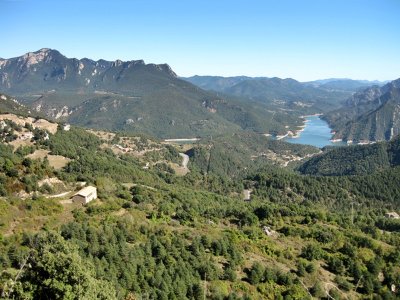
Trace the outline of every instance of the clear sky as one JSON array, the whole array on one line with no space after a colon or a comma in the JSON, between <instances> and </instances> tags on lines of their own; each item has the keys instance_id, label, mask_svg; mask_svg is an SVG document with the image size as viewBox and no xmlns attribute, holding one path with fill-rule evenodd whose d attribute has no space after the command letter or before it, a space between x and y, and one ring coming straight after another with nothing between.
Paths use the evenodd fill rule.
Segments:
<instances>
[{"instance_id":1,"label":"clear sky","mask_svg":"<svg viewBox=\"0 0 400 300\"><path fill-rule=\"evenodd\" d=\"M390 80L400 77L400 0L190 0L109 0L105 1L81 0L0 0L0 28L1 36L0 57L9 58L46 47L56 49L68 57L116 60L128 60L143 59L148 63L168 63L179 76L204 75L234 76L239 75L277 77L285 78L290 77L303 81L334 77L375 80Z\"/></svg>"}]
</instances>

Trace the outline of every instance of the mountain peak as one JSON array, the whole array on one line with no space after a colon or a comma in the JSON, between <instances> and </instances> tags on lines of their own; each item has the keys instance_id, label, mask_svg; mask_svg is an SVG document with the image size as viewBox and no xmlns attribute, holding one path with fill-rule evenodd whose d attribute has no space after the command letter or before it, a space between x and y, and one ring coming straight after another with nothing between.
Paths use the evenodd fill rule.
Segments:
<instances>
[{"instance_id":1,"label":"mountain peak","mask_svg":"<svg viewBox=\"0 0 400 300\"><path fill-rule=\"evenodd\" d=\"M58 83L66 81L73 89L83 83L84 88L92 88L93 86L88 83L98 80L111 82L112 78L106 78L101 77L106 73L119 72L123 71L124 74L120 73L113 78L125 78L137 70L144 68L151 72L158 72L167 76L177 78L177 76L168 64L147 64L142 60L131 60L125 61L118 59L113 61L109 61L102 59L95 61L88 58L76 59L78 58L68 58L58 51L50 48L42 48L36 51L26 53L22 56L1 60L0 58L0 87L7 90L14 89L10 92L14 92L27 89L27 83L31 86L30 89L42 91L45 85L50 90L54 88L52 85L56 82Z\"/></svg>"},{"instance_id":2,"label":"mountain peak","mask_svg":"<svg viewBox=\"0 0 400 300\"><path fill-rule=\"evenodd\" d=\"M0 60L0 89L15 94L24 93L28 91L39 94L44 91L56 89L79 89L82 91L90 92L94 89L113 90L118 89L131 90L132 80L143 75L145 73L153 75L152 80L166 80L166 77L177 79L177 76L168 64L147 64L142 60L125 60L117 59L113 61L109 61L102 59L95 61L88 58L68 58L58 51L50 48L42 48L36 51L26 53L22 56ZM142 90L142 86L137 89Z\"/></svg>"},{"instance_id":3,"label":"mountain peak","mask_svg":"<svg viewBox=\"0 0 400 300\"><path fill-rule=\"evenodd\" d=\"M37 53L38 52L42 52L42 53L51 51L55 51L49 48L42 48L39 50L35 52Z\"/></svg>"},{"instance_id":4,"label":"mountain peak","mask_svg":"<svg viewBox=\"0 0 400 300\"><path fill-rule=\"evenodd\" d=\"M18 58L18 62L23 64L27 67L37 64L55 55L62 55L56 50L55 50L47 48L43 48L39 50L34 52L29 52Z\"/></svg>"},{"instance_id":5,"label":"mountain peak","mask_svg":"<svg viewBox=\"0 0 400 300\"><path fill-rule=\"evenodd\" d=\"M390 85L396 88L400 88L400 78L397 79L389 83Z\"/></svg>"},{"instance_id":6,"label":"mountain peak","mask_svg":"<svg viewBox=\"0 0 400 300\"><path fill-rule=\"evenodd\" d=\"M177 75L168 64L150 64L150 65L155 67L158 70L164 72L173 77L177 77Z\"/></svg>"}]
</instances>

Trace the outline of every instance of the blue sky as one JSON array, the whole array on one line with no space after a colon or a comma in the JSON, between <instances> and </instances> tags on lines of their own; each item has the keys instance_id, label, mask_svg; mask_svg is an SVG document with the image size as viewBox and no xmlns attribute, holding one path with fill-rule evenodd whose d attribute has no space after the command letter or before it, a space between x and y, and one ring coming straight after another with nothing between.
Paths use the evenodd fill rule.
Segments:
<instances>
[{"instance_id":1,"label":"blue sky","mask_svg":"<svg viewBox=\"0 0 400 300\"><path fill-rule=\"evenodd\" d=\"M179 76L204 75L236 76L234 75L291 77L301 81L335 77L374 80L390 80L400 77L400 0L241 0L204 0L200 1L188 0L133 0L129 1L117 0L110 1L76 0L0 0L0 26L2 34L0 57L10 58L45 47L56 49L68 57L114 60L118 59L127 60L143 59L149 63L169 63Z\"/></svg>"}]
</instances>

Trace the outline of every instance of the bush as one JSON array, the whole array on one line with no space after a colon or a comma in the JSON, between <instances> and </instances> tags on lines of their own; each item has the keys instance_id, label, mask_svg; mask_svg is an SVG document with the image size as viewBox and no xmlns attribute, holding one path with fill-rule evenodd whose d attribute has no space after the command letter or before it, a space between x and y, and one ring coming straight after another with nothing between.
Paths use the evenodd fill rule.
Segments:
<instances>
[{"instance_id":1,"label":"bush","mask_svg":"<svg viewBox=\"0 0 400 300\"><path fill-rule=\"evenodd\" d=\"M317 298L321 298L327 295L326 294L326 293L323 286L321 282L317 281L314 285L310 290L310 292L313 296Z\"/></svg>"},{"instance_id":2,"label":"bush","mask_svg":"<svg viewBox=\"0 0 400 300\"><path fill-rule=\"evenodd\" d=\"M322 258L324 253L320 246L316 244L308 244L308 245L302 248L301 256L306 259L311 261L312 260L318 260Z\"/></svg>"},{"instance_id":3,"label":"bush","mask_svg":"<svg viewBox=\"0 0 400 300\"><path fill-rule=\"evenodd\" d=\"M336 276L335 278L335 282L336 282L339 288L345 291L349 291L353 289L353 285L349 282L344 277L340 276Z\"/></svg>"},{"instance_id":4,"label":"bush","mask_svg":"<svg viewBox=\"0 0 400 300\"><path fill-rule=\"evenodd\" d=\"M264 281L265 279L264 274L265 270L264 266L259 263L260 262L255 262L250 270L249 269L248 279L251 284L257 284Z\"/></svg>"},{"instance_id":5,"label":"bush","mask_svg":"<svg viewBox=\"0 0 400 300\"><path fill-rule=\"evenodd\" d=\"M345 270L345 268L341 259L337 257L333 256L330 256L327 261L328 269L332 272L340 275L344 274Z\"/></svg>"}]
</instances>

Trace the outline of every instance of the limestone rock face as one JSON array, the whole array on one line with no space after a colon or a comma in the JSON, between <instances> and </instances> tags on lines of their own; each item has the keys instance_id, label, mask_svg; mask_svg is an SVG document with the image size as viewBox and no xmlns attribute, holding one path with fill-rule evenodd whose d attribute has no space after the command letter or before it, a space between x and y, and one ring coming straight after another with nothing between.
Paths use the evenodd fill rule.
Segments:
<instances>
[{"instance_id":1,"label":"limestone rock face","mask_svg":"<svg viewBox=\"0 0 400 300\"><path fill-rule=\"evenodd\" d=\"M345 141L352 141L358 143L362 143L370 141L378 141L389 140L400 134L400 78L381 87L374 86L356 93L346 101L346 105L342 108L329 113L324 117L331 125L335 132L334 139L342 139Z\"/></svg>"},{"instance_id":2,"label":"limestone rock face","mask_svg":"<svg viewBox=\"0 0 400 300\"><path fill-rule=\"evenodd\" d=\"M19 57L7 59L0 59L0 89L10 94L17 94L27 92L35 92L39 93L55 89L75 89L83 87L87 90L92 90L100 88L106 89L117 81L124 78L129 79L140 69L146 69L151 72L157 72L169 77L178 77L167 64L145 64L143 60L121 61L122 60L110 61L102 60L94 61L86 58L80 59L66 57L56 50L44 48L34 52L29 52Z\"/></svg>"}]
</instances>

